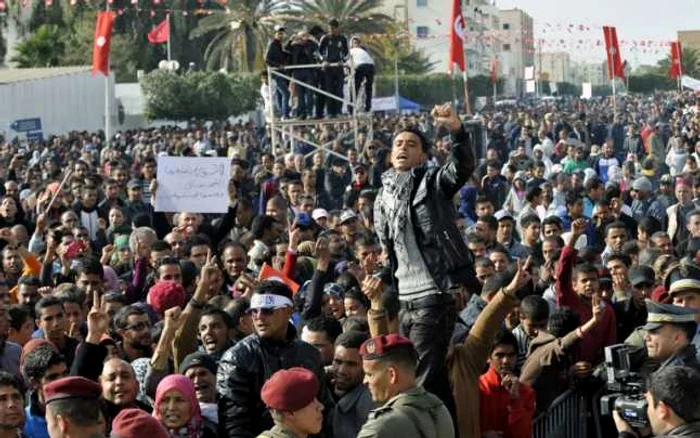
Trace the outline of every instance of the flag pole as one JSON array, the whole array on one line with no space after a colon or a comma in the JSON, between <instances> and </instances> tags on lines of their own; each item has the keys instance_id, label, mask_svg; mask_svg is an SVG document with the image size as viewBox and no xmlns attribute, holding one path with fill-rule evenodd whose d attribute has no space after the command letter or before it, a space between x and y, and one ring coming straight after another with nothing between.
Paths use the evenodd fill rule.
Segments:
<instances>
[{"instance_id":1,"label":"flag pole","mask_svg":"<svg viewBox=\"0 0 700 438\"><path fill-rule=\"evenodd\" d=\"M171 62L171 36L170 19L170 15L169 12L166 16L168 30L167 51L167 60Z\"/></svg>"},{"instance_id":2,"label":"flag pole","mask_svg":"<svg viewBox=\"0 0 700 438\"><path fill-rule=\"evenodd\" d=\"M110 113L110 106L109 83L109 70L109 54L107 57L107 73L105 77L105 145L108 146L111 138ZM109 0L105 0L105 11L110 12L109 4Z\"/></svg>"},{"instance_id":3,"label":"flag pole","mask_svg":"<svg viewBox=\"0 0 700 438\"><path fill-rule=\"evenodd\" d=\"M615 78L614 73L611 80L613 96L613 111L614 121L618 120L617 119L617 115L616 96L616 91Z\"/></svg>"}]
</instances>

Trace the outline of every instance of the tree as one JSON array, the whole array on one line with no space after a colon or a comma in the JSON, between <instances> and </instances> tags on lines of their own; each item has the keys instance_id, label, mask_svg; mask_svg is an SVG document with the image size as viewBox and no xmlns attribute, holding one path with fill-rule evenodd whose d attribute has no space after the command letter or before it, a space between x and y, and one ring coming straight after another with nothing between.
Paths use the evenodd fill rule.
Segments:
<instances>
[{"instance_id":1,"label":"tree","mask_svg":"<svg viewBox=\"0 0 700 438\"><path fill-rule=\"evenodd\" d=\"M182 74L164 70L154 70L141 80L141 85L146 102L146 116L152 119L165 119L185 121L192 120L200 121L215 120L223 120L231 116L236 116L255 109L259 85L253 75L231 75L218 72L190 72Z\"/></svg>"},{"instance_id":2,"label":"tree","mask_svg":"<svg viewBox=\"0 0 700 438\"><path fill-rule=\"evenodd\" d=\"M378 34L368 36L364 39L363 43L374 58L376 69L378 74L394 74L396 59L398 55L398 70L403 74L425 74L429 73L434 64L424 52L413 45L409 34L405 30L405 25L390 23L385 26L385 34L378 35Z\"/></svg>"},{"instance_id":3,"label":"tree","mask_svg":"<svg viewBox=\"0 0 700 438\"><path fill-rule=\"evenodd\" d=\"M21 42L16 47L16 54L11 60L20 68L43 67L54 67L60 65L62 57L65 51L65 45L63 42L63 34L60 28L55 25L40 25L33 35Z\"/></svg>"},{"instance_id":4,"label":"tree","mask_svg":"<svg viewBox=\"0 0 700 438\"><path fill-rule=\"evenodd\" d=\"M700 77L700 53L698 50L690 48L683 48L682 64L683 68L683 74L696 78ZM671 65L671 58L670 53L667 57L659 61L657 65L657 74L667 76Z\"/></svg>"},{"instance_id":5,"label":"tree","mask_svg":"<svg viewBox=\"0 0 700 438\"><path fill-rule=\"evenodd\" d=\"M218 69L223 68L227 70L237 69L248 72L252 72L262 67L262 57L277 14L285 6L280 0L228 0L223 9L211 10L210 15L201 19L196 27L190 33L190 39L196 39L211 34L215 34L205 49L204 58L208 69Z\"/></svg>"},{"instance_id":6,"label":"tree","mask_svg":"<svg viewBox=\"0 0 700 438\"><path fill-rule=\"evenodd\" d=\"M391 23L391 18L380 12L383 4L382 0L294 0L291 19L299 24L318 25L324 29L328 28L329 19L337 19L340 23L342 31L345 35L384 33L387 24Z\"/></svg>"}]
</instances>

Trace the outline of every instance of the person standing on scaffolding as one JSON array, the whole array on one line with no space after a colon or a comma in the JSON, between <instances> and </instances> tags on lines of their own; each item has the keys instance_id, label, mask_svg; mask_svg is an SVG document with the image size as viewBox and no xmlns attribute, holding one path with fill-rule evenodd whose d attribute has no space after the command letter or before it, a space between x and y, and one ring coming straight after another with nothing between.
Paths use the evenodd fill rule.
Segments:
<instances>
[{"instance_id":1,"label":"person standing on scaffolding","mask_svg":"<svg viewBox=\"0 0 700 438\"><path fill-rule=\"evenodd\" d=\"M265 62L268 67L278 68L283 67L288 64L290 54L285 48L283 42L285 34L285 28L281 25L274 26L274 37L268 45L265 56ZM288 80L273 74L273 79L275 86L274 97L274 104L276 109L282 118L289 118L289 104L290 96ZM279 70L280 73L287 74L285 70Z\"/></svg>"},{"instance_id":2,"label":"person standing on scaffolding","mask_svg":"<svg viewBox=\"0 0 700 438\"><path fill-rule=\"evenodd\" d=\"M359 36L353 36L351 40L351 46L350 53L355 71L355 75L354 79L355 85L355 96L357 96L358 102L357 112L370 112L372 100L372 93L375 70L374 60L368 52L362 45ZM360 96L360 90L363 80L365 81L364 92L364 109L362 103L359 98Z\"/></svg>"},{"instance_id":3,"label":"person standing on scaffolding","mask_svg":"<svg viewBox=\"0 0 700 438\"><path fill-rule=\"evenodd\" d=\"M313 68L304 68L302 69L295 69L291 72L294 79L302 83L295 83L294 88L296 92L296 105L294 109L294 116L303 120L312 115L313 107L313 100L314 92L303 84L315 85ZM301 31L294 36L290 42L291 64L295 66L314 64L316 60L315 53L318 49L318 44L309 33L305 31Z\"/></svg>"},{"instance_id":4,"label":"person standing on scaffolding","mask_svg":"<svg viewBox=\"0 0 700 438\"><path fill-rule=\"evenodd\" d=\"M349 51L348 43L346 37L340 33L339 24L338 20L332 19L329 23L331 32L321 37L319 51L323 65L323 70L325 78L324 85L324 91L343 99L344 74L344 63L348 57ZM326 103L327 113L329 117L336 117L341 114L342 102L336 99L326 97Z\"/></svg>"}]
</instances>

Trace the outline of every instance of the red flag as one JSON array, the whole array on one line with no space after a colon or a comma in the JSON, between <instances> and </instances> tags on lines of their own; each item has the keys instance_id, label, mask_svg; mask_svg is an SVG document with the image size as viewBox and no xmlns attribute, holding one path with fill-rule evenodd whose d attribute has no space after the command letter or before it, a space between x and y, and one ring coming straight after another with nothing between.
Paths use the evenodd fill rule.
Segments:
<instances>
[{"instance_id":1,"label":"red flag","mask_svg":"<svg viewBox=\"0 0 700 438\"><path fill-rule=\"evenodd\" d=\"M498 73L499 65L498 60L499 59L495 58L491 60L490 75L490 82L491 84L495 84L497 82L498 78Z\"/></svg>"},{"instance_id":2,"label":"red flag","mask_svg":"<svg viewBox=\"0 0 700 438\"><path fill-rule=\"evenodd\" d=\"M461 8L461 0L453 0L450 35L449 71L452 72L455 64L463 71L465 70L464 47L464 21Z\"/></svg>"},{"instance_id":3,"label":"red flag","mask_svg":"<svg viewBox=\"0 0 700 438\"><path fill-rule=\"evenodd\" d=\"M169 41L170 33L169 24L169 20L167 18L157 25L152 31L148 33L148 39L149 43L153 44L157 44L164 43Z\"/></svg>"},{"instance_id":4,"label":"red flag","mask_svg":"<svg viewBox=\"0 0 700 438\"><path fill-rule=\"evenodd\" d=\"M607 26L603 26L607 57L608 77L611 81L615 77L625 80L625 75L620 54L620 46L618 41L615 27Z\"/></svg>"},{"instance_id":5,"label":"red flag","mask_svg":"<svg viewBox=\"0 0 700 438\"><path fill-rule=\"evenodd\" d=\"M680 41L671 42L671 65L669 71L669 76L674 79L675 79L683 75L682 56L682 49Z\"/></svg>"},{"instance_id":6,"label":"red flag","mask_svg":"<svg viewBox=\"0 0 700 438\"><path fill-rule=\"evenodd\" d=\"M109 55L113 24L116 16L112 11L100 11L98 14L94 38L92 65L92 73L103 73L106 77L109 73Z\"/></svg>"},{"instance_id":7,"label":"red flag","mask_svg":"<svg viewBox=\"0 0 700 438\"><path fill-rule=\"evenodd\" d=\"M265 263L263 265L259 274L259 279L264 280L266 279L271 280L279 280L286 284L292 291L293 294L296 294L300 288L299 284L295 282L291 279L285 276L280 272L271 267Z\"/></svg>"},{"instance_id":8,"label":"red flag","mask_svg":"<svg viewBox=\"0 0 700 438\"><path fill-rule=\"evenodd\" d=\"M5 11L7 5L5 0L0 0L0 12Z\"/></svg>"}]
</instances>

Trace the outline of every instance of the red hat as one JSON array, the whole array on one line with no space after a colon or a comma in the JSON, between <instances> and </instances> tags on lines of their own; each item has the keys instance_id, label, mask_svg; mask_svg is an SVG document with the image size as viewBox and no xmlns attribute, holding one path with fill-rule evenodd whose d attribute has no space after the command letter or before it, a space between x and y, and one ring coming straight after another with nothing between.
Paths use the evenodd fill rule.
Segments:
<instances>
[{"instance_id":1,"label":"red hat","mask_svg":"<svg viewBox=\"0 0 700 438\"><path fill-rule=\"evenodd\" d=\"M390 334L388 335L376 336L369 339L362 344L360 348L360 354L363 359L371 360L388 355L397 349L406 348L414 349L413 344L410 339L397 334Z\"/></svg>"},{"instance_id":2,"label":"red hat","mask_svg":"<svg viewBox=\"0 0 700 438\"><path fill-rule=\"evenodd\" d=\"M280 411L288 411L293 412L301 409L307 406L314 401L319 390L320 385L318 380L314 373L304 368L296 367L294 368L280 370L273 374L270 379L266 381L261 390L261 398L268 408Z\"/></svg>"},{"instance_id":3,"label":"red hat","mask_svg":"<svg viewBox=\"0 0 700 438\"><path fill-rule=\"evenodd\" d=\"M44 388L44 397L46 405L56 400L71 399L77 398L80 399L93 399L97 400L101 396L102 390L100 385L91 380L79 376L77 377L65 377L49 383Z\"/></svg>"},{"instance_id":4,"label":"red hat","mask_svg":"<svg viewBox=\"0 0 700 438\"><path fill-rule=\"evenodd\" d=\"M692 183L689 179L683 178L677 178L676 181L676 187L686 187L691 189L693 188L693 184Z\"/></svg>"},{"instance_id":5,"label":"red hat","mask_svg":"<svg viewBox=\"0 0 700 438\"><path fill-rule=\"evenodd\" d=\"M113 420L112 425L111 438L141 438L145 437L152 438L169 438L168 432L160 422L160 421L140 409L124 409Z\"/></svg>"},{"instance_id":6,"label":"red hat","mask_svg":"<svg viewBox=\"0 0 700 438\"><path fill-rule=\"evenodd\" d=\"M182 308L185 306L186 300L186 293L182 285L173 281L159 281L149 289L148 298L148 303L158 314L163 315L166 310L178 306Z\"/></svg>"}]
</instances>

